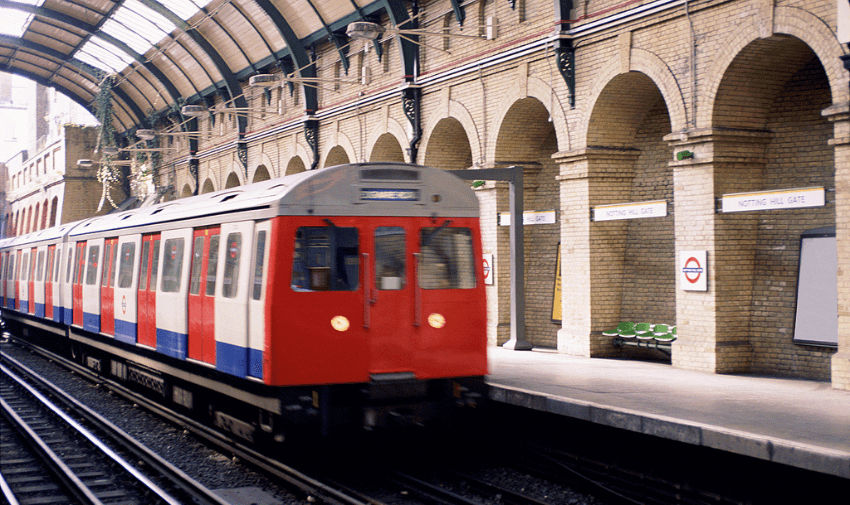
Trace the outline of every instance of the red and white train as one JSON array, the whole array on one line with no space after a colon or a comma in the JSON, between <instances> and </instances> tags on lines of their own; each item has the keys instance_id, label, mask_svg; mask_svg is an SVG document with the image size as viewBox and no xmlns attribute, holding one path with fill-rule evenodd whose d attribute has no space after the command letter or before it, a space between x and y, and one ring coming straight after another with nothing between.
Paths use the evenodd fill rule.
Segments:
<instances>
[{"instance_id":1,"label":"red and white train","mask_svg":"<svg viewBox=\"0 0 850 505\"><path fill-rule=\"evenodd\" d=\"M264 433L280 439L290 426L315 426L326 434L340 427L379 427L398 421L420 424L445 422L456 406L476 404L483 394L486 360L486 313L477 200L467 183L440 169L395 163L368 163L337 166L72 223L0 242L0 291L4 320L11 332L67 349L86 365L116 379L143 386L212 423L254 440Z\"/></svg>"}]
</instances>

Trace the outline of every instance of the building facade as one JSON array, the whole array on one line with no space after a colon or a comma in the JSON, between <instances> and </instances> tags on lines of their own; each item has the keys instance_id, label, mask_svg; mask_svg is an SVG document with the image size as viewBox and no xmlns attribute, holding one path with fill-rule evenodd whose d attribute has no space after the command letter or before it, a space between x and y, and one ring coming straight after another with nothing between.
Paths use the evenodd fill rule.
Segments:
<instances>
[{"instance_id":1,"label":"building facade","mask_svg":"<svg viewBox=\"0 0 850 505\"><path fill-rule=\"evenodd\" d=\"M525 225L526 336L532 345L588 357L616 357L625 353L601 333L623 321L675 324L679 333L668 360L674 366L717 373L752 373L830 381L835 388L850 389L850 280L844 267L850 259L850 73L844 66L848 52L847 0L606 0L579 2L544 0L417 1L417 22L431 34L419 34L413 80L404 75L411 63L391 29L375 41L350 40L343 63L340 49L329 43L314 47L318 85L283 80L257 87L242 83L251 110L232 112L224 101L181 124L160 121L157 140L136 143L159 150L153 173L155 186L183 196L229 188L305 170L358 161L406 161L459 170L522 166L525 210L556 216L553 222ZM805 231L824 228L835 229L836 334L813 340L796 339L801 238ZM494 284L487 287L491 346L510 340L509 229L498 220L508 209L508 184L490 181L479 187L485 253L493 255ZM694 271L683 268L686 253L702 253L707 261ZM624 219L599 219L605 208L644 214ZM702 277L705 289L689 290L682 276ZM757 203L777 196L794 201L778 207ZM305 111L306 94L317 93L318 109ZM756 201L746 208L723 208L727 201Z\"/></svg>"}]
</instances>

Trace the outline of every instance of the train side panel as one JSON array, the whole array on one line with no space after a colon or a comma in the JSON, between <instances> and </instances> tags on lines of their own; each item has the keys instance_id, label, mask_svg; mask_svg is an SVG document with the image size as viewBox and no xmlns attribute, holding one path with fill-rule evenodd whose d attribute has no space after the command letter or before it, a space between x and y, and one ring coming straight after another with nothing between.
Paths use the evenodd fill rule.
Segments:
<instances>
[{"instance_id":1,"label":"train side panel","mask_svg":"<svg viewBox=\"0 0 850 505\"><path fill-rule=\"evenodd\" d=\"M164 231L161 235L161 244L159 256L159 269L156 290L156 351L180 359L187 358L188 342L188 328L187 297L189 285L189 269L191 256L192 228Z\"/></svg>"},{"instance_id":2,"label":"train side panel","mask_svg":"<svg viewBox=\"0 0 850 505\"><path fill-rule=\"evenodd\" d=\"M95 238L87 241L85 253L85 268L81 284L83 319L83 328L88 331L96 333L101 331L101 305L100 288L102 280L102 265L105 242L104 238Z\"/></svg>"},{"instance_id":3,"label":"train side panel","mask_svg":"<svg viewBox=\"0 0 850 505\"><path fill-rule=\"evenodd\" d=\"M137 302L139 279L141 275L136 275L140 270L139 265L140 261L141 239L141 234L120 236L117 245L118 256L117 263L117 277L114 288L114 305L115 309L114 324L114 334L116 339L126 343L135 344L137 340Z\"/></svg>"},{"instance_id":4,"label":"train side panel","mask_svg":"<svg viewBox=\"0 0 850 505\"><path fill-rule=\"evenodd\" d=\"M251 275L248 313L249 317L248 344L248 375L259 379L263 379L263 359L265 347L266 328L265 319L266 315L265 310L267 288L269 252L270 244L274 242L274 237L271 236L271 222L267 220L255 225L251 266Z\"/></svg>"},{"instance_id":5,"label":"train side panel","mask_svg":"<svg viewBox=\"0 0 850 505\"><path fill-rule=\"evenodd\" d=\"M240 377L246 377L248 370L248 311L249 285L251 280L250 268L254 221L243 222L226 223L221 226L221 238L219 248L219 273L216 283L215 314L216 369Z\"/></svg>"},{"instance_id":6,"label":"train side panel","mask_svg":"<svg viewBox=\"0 0 850 505\"><path fill-rule=\"evenodd\" d=\"M46 265L47 253L47 246L43 245L33 249L33 253L35 261L31 279L32 295L32 312L36 317L45 318L45 294L44 271Z\"/></svg>"}]
</instances>

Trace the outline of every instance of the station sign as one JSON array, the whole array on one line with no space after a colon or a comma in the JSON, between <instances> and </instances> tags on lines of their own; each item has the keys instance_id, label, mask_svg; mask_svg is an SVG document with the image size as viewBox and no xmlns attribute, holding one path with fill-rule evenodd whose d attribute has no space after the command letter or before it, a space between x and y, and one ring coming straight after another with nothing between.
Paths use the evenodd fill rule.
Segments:
<instances>
[{"instance_id":1,"label":"station sign","mask_svg":"<svg viewBox=\"0 0 850 505\"><path fill-rule=\"evenodd\" d=\"M722 195L722 213L737 212L803 208L825 206L825 191L823 187L810 187L808 188L800 188L746 193L728 194Z\"/></svg>"},{"instance_id":2,"label":"station sign","mask_svg":"<svg viewBox=\"0 0 850 505\"><path fill-rule=\"evenodd\" d=\"M708 274L707 265L707 251L703 250L701 251L682 251L679 256L680 284L680 288L685 291L707 291L707 278Z\"/></svg>"},{"instance_id":3,"label":"station sign","mask_svg":"<svg viewBox=\"0 0 850 505\"><path fill-rule=\"evenodd\" d=\"M549 210L545 211L527 211L523 212L523 225L553 224L557 222L556 214L556 210ZM510 226L510 219L511 215L509 212L499 213L499 226Z\"/></svg>"},{"instance_id":4,"label":"station sign","mask_svg":"<svg viewBox=\"0 0 850 505\"><path fill-rule=\"evenodd\" d=\"M602 205L593 207L593 221L601 221L620 220L650 218L667 216L667 200L657 200L655 201L649 201L606 205Z\"/></svg>"},{"instance_id":5,"label":"station sign","mask_svg":"<svg viewBox=\"0 0 850 505\"><path fill-rule=\"evenodd\" d=\"M485 285L494 285L494 267L493 254L483 254L482 257L483 264L484 278Z\"/></svg>"}]
</instances>

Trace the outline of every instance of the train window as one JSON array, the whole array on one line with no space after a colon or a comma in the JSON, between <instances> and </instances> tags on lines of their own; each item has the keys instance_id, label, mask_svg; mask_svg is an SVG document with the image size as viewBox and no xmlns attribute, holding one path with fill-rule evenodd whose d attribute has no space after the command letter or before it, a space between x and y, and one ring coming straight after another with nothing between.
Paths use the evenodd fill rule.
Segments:
<instances>
[{"instance_id":1,"label":"train window","mask_svg":"<svg viewBox=\"0 0 850 505\"><path fill-rule=\"evenodd\" d=\"M210 244L208 256L208 262L206 286L206 296L214 296L215 292L215 286L217 274L218 252L220 241L220 237L219 233L214 235L210 236Z\"/></svg>"},{"instance_id":2,"label":"train window","mask_svg":"<svg viewBox=\"0 0 850 505\"><path fill-rule=\"evenodd\" d=\"M149 256L150 242L143 242L142 245L140 263L139 283L138 290L143 291L147 290L148 264Z\"/></svg>"},{"instance_id":3,"label":"train window","mask_svg":"<svg viewBox=\"0 0 850 505\"><path fill-rule=\"evenodd\" d=\"M359 242L356 228L344 228L331 225L327 227L302 227L297 230L293 262L292 289L299 291L352 291L358 289L359 273Z\"/></svg>"},{"instance_id":4,"label":"train window","mask_svg":"<svg viewBox=\"0 0 850 505\"><path fill-rule=\"evenodd\" d=\"M104 250L104 257L102 277L102 287L105 287L109 285L110 268L113 264L113 243L106 242Z\"/></svg>"},{"instance_id":5,"label":"train window","mask_svg":"<svg viewBox=\"0 0 850 505\"><path fill-rule=\"evenodd\" d=\"M193 295L199 294L200 290L200 282L202 262L203 256L204 238L203 236L199 236L194 239L191 270L190 275L190 284L189 293Z\"/></svg>"},{"instance_id":6,"label":"train window","mask_svg":"<svg viewBox=\"0 0 850 505\"><path fill-rule=\"evenodd\" d=\"M7 270L7 279L8 279L12 280L15 272L15 257L16 257L14 253L9 254L9 264Z\"/></svg>"},{"instance_id":7,"label":"train window","mask_svg":"<svg viewBox=\"0 0 850 505\"><path fill-rule=\"evenodd\" d=\"M151 260L150 285L150 289L155 292L156 289L158 273L159 261L160 240L155 240L153 243L151 254L152 255Z\"/></svg>"},{"instance_id":8,"label":"train window","mask_svg":"<svg viewBox=\"0 0 850 505\"><path fill-rule=\"evenodd\" d=\"M121 245L120 252L119 272L118 274L119 278L118 283L119 288L127 288L131 287L133 278L133 265L135 257L135 243L126 243Z\"/></svg>"},{"instance_id":9,"label":"train window","mask_svg":"<svg viewBox=\"0 0 850 505\"><path fill-rule=\"evenodd\" d=\"M180 289L184 247L184 238L175 238L166 240L164 246L163 266L161 292L178 292Z\"/></svg>"},{"instance_id":10,"label":"train window","mask_svg":"<svg viewBox=\"0 0 850 505\"><path fill-rule=\"evenodd\" d=\"M23 254L23 256L21 264L21 280L23 281L27 281L29 252Z\"/></svg>"},{"instance_id":11,"label":"train window","mask_svg":"<svg viewBox=\"0 0 850 505\"><path fill-rule=\"evenodd\" d=\"M54 265L53 282L57 283L60 282L60 275L61 253L61 249L56 250L54 261Z\"/></svg>"},{"instance_id":12,"label":"train window","mask_svg":"<svg viewBox=\"0 0 850 505\"><path fill-rule=\"evenodd\" d=\"M119 251L117 242L113 242L112 247L112 253L110 259L109 274L109 287L112 288L115 286L115 280L117 276L118 270L116 266L118 262Z\"/></svg>"},{"instance_id":13,"label":"train window","mask_svg":"<svg viewBox=\"0 0 850 505\"><path fill-rule=\"evenodd\" d=\"M86 277L85 281L87 285L94 285L96 282L96 277L99 260L100 250L99 245L92 245L88 247L87 258L87 264Z\"/></svg>"},{"instance_id":14,"label":"train window","mask_svg":"<svg viewBox=\"0 0 850 505\"><path fill-rule=\"evenodd\" d=\"M43 281L44 277L44 272L45 252L41 250L38 254L37 258L36 277L36 281L39 282Z\"/></svg>"},{"instance_id":15,"label":"train window","mask_svg":"<svg viewBox=\"0 0 850 505\"><path fill-rule=\"evenodd\" d=\"M266 230L262 230L257 232L255 241L256 247L255 265L253 279L253 291L252 296L253 300L260 300L262 296L262 289L265 251L266 243Z\"/></svg>"},{"instance_id":16,"label":"train window","mask_svg":"<svg viewBox=\"0 0 850 505\"><path fill-rule=\"evenodd\" d=\"M223 278L222 295L226 298L232 298L236 297L238 289L239 265L241 254L241 233L231 233L227 235L226 248L226 253L224 265Z\"/></svg>"},{"instance_id":17,"label":"train window","mask_svg":"<svg viewBox=\"0 0 850 505\"><path fill-rule=\"evenodd\" d=\"M67 264L66 283L69 284L71 283L71 276L73 269L73 265L79 262L72 262L72 256L74 248L69 247L68 251L67 260Z\"/></svg>"},{"instance_id":18,"label":"train window","mask_svg":"<svg viewBox=\"0 0 850 505\"><path fill-rule=\"evenodd\" d=\"M398 290L403 288L405 284L405 230L400 227L377 227L375 234L375 262L376 284L379 290Z\"/></svg>"},{"instance_id":19,"label":"train window","mask_svg":"<svg viewBox=\"0 0 850 505\"><path fill-rule=\"evenodd\" d=\"M45 269L45 282L52 282L53 276L53 269L54 257L55 249L49 248L47 254L47 263Z\"/></svg>"},{"instance_id":20,"label":"train window","mask_svg":"<svg viewBox=\"0 0 850 505\"><path fill-rule=\"evenodd\" d=\"M418 271L418 282L423 289L470 289L476 286L471 230L467 228L449 228L445 226L424 228L421 231L421 252Z\"/></svg>"}]
</instances>

